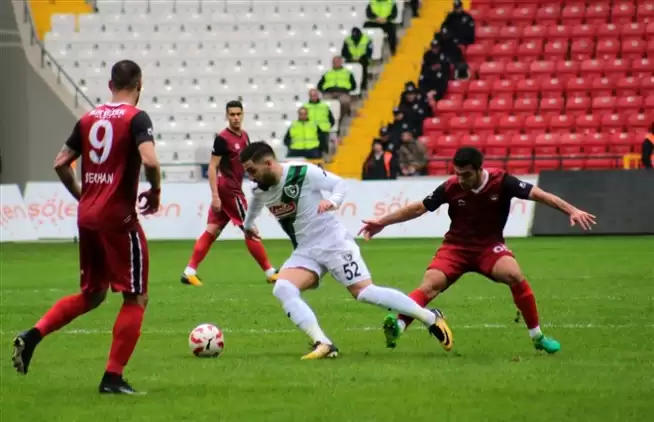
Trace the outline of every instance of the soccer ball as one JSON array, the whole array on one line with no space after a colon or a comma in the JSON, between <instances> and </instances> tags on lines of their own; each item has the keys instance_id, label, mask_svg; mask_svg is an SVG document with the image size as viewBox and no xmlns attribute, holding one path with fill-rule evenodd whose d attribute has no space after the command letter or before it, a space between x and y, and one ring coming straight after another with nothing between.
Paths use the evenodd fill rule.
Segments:
<instances>
[{"instance_id":1,"label":"soccer ball","mask_svg":"<svg viewBox=\"0 0 654 422\"><path fill-rule=\"evenodd\" d=\"M189 336L189 346L192 353L198 357L216 357L221 354L224 348L224 339L222 331L214 325L210 324L201 324L192 330Z\"/></svg>"}]
</instances>

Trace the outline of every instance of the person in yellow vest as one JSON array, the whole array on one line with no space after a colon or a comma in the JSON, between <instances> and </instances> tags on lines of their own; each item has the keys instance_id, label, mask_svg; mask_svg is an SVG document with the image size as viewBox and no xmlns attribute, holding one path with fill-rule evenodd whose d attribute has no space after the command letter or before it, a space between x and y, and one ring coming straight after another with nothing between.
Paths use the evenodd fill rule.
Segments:
<instances>
[{"instance_id":1,"label":"person in yellow vest","mask_svg":"<svg viewBox=\"0 0 654 422\"><path fill-rule=\"evenodd\" d=\"M328 104L321 100L319 91L314 88L309 90L309 101L302 106L308 110L308 120L316 123L321 131L329 134L335 123L335 119L331 110Z\"/></svg>"},{"instance_id":2,"label":"person in yellow vest","mask_svg":"<svg viewBox=\"0 0 654 422\"><path fill-rule=\"evenodd\" d=\"M351 63L361 63L363 73L361 85L362 90L367 90L368 74L368 67L373 54L372 40L357 27L354 27L351 32L351 35L344 40L341 53L346 62Z\"/></svg>"},{"instance_id":3,"label":"person in yellow vest","mask_svg":"<svg viewBox=\"0 0 654 422\"><path fill-rule=\"evenodd\" d=\"M384 147L381 141L375 140L373 143L372 149L365 162L364 163L362 173L362 180L380 180L397 179L399 168L396 157L390 151L384 151Z\"/></svg>"},{"instance_id":4,"label":"person in yellow vest","mask_svg":"<svg viewBox=\"0 0 654 422\"><path fill-rule=\"evenodd\" d=\"M365 28L380 28L386 33L391 53L393 55L395 54L397 43L397 37L396 26L394 22L398 15L397 5L395 0L370 0L370 1L366 9L366 14L367 20L364 25Z\"/></svg>"},{"instance_id":5,"label":"person in yellow vest","mask_svg":"<svg viewBox=\"0 0 654 422\"><path fill-rule=\"evenodd\" d=\"M335 56L332 61L332 69L324 73L317 85L318 90L323 93L323 98L338 99L341 104L341 120L346 115L350 115L350 104L352 100L350 93L357 89L356 81L351 71L343 67L343 58L339 56Z\"/></svg>"},{"instance_id":6,"label":"person in yellow vest","mask_svg":"<svg viewBox=\"0 0 654 422\"><path fill-rule=\"evenodd\" d=\"M653 122L649 133L646 137L642 145L642 151L641 160L644 167L650 169L652 168L652 155L654 152L654 124Z\"/></svg>"},{"instance_id":7,"label":"person in yellow vest","mask_svg":"<svg viewBox=\"0 0 654 422\"><path fill-rule=\"evenodd\" d=\"M298 111L298 119L292 123L284 139L284 143L288 149L287 157L292 158L318 159L322 158L323 151L327 150L327 133L321 131L317 124L309 120L308 115L308 111L306 107L300 107Z\"/></svg>"}]
</instances>

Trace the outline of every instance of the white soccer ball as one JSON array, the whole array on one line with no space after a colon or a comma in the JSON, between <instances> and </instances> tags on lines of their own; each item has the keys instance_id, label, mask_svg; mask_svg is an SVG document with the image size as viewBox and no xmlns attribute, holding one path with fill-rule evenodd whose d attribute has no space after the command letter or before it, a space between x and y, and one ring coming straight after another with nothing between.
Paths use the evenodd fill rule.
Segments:
<instances>
[{"instance_id":1,"label":"white soccer ball","mask_svg":"<svg viewBox=\"0 0 654 422\"><path fill-rule=\"evenodd\" d=\"M189 336L189 346L192 353L198 357L216 357L221 354L224 348L224 339L222 331L214 325L210 324L201 324L192 330Z\"/></svg>"}]
</instances>

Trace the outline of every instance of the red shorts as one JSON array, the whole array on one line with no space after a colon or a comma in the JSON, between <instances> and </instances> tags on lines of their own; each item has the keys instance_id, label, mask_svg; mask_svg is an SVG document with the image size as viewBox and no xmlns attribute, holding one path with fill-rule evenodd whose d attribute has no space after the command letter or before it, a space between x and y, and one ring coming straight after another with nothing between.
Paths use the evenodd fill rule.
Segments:
<instances>
[{"instance_id":1,"label":"red shorts","mask_svg":"<svg viewBox=\"0 0 654 422\"><path fill-rule=\"evenodd\" d=\"M147 294L149 269L149 257L147 241L141 226L137 225L132 231L106 231L92 230L79 227L80 282L82 293L93 293L106 290L110 287L115 292L142 294Z\"/></svg>"},{"instance_id":2,"label":"red shorts","mask_svg":"<svg viewBox=\"0 0 654 422\"><path fill-rule=\"evenodd\" d=\"M450 284L455 282L458 278L467 272L476 272L494 280L492 273L493 268L499 259L504 256L515 256L502 242L491 246L474 248L464 247L447 244L443 244L439 249L427 269L436 269L442 271L446 276Z\"/></svg>"},{"instance_id":3,"label":"red shorts","mask_svg":"<svg viewBox=\"0 0 654 422\"><path fill-rule=\"evenodd\" d=\"M223 192L219 191L219 195L221 202L221 211L216 214L210 206L207 221L208 224L215 224L219 226L221 230L231 221L235 226L242 227L244 223L245 215L247 211L247 202L243 193Z\"/></svg>"}]
</instances>

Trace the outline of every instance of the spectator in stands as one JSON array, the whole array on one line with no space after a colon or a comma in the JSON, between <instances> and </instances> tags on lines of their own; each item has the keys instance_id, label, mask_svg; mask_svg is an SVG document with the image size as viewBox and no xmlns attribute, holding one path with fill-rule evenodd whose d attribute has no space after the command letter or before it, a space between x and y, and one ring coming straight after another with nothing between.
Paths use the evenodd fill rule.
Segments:
<instances>
[{"instance_id":1,"label":"spectator in stands","mask_svg":"<svg viewBox=\"0 0 654 422\"><path fill-rule=\"evenodd\" d=\"M650 132L646 137L642 145L642 151L641 160L644 167L651 169L652 167L652 155L654 152L654 122L651 127Z\"/></svg>"},{"instance_id":2,"label":"spectator in stands","mask_svg":"<svg viewBox=\"0 0 654 422\"><path fill-rule=\"evenodd\" d=\"M398 9L395 0L370 0L370 1L366 9L367 22L363 26L367 28L380 28L386 33L392 56L395 54L397 45L397 36L396 27L394 22L398 15Z\"/></svg>"},{"instance_id":3,"label":"spectator in stands","mask_svg":"<svg viewBox=\"0 0 654 422\"><path fill-rule=\"evenodd\" d=\"M335 123L335 119L331 110L328 104L321 100L319 91L315 88L309 90L309 101L303 105L308 110L308 120L315 123L321 131L328 134L331 130Z\"/></svg>"},{"instance_id":4,"label":"spectator in stands","mask_svg":"<svg viewBox=\"0 0 654 422\"><path fill-rule=\"evenodd\" d=\"M445 32L451 34L454 44L466 46L473 44L475 41L475 23L473 17L463 9L463 4L461 0L454 0L453 5L453 9L447 16L441 27L441 33L444 29Z\"/></svg>"},{"instance_id":5,"label":"spectator in stands","mask_svg":"<svg viewBox=\"0 0 654 422\"><path fill-rule=\"evenodd\" d=\"M308 117L308 109L301 106L298 110L298 119L292 123L284 139L284 143L288 149L287 157L292 158L321 159L323 151L327 152L328 146L327 133L321 131L316 123L310 121Z\"/></svg>"},{"instance_id":6,"label":"spectator in stands","mask_svg":"<svg viewBox=\"0 0 654 422\"><path fill-rule=\"evenodd\" d=\"M394 152L398 152L402 142L402 134L407 131L414 133L414 129L406 119L403 112L401 108L397 107L393 111L394 116L394 120L389 126L389 149Z\"/></svg>"},{"instance_id":7,"label":"spectator in stands","mask_svg":"<svg viewBox=\"0 0 654 422\"><path fill-rule=\"evenodd\" d=\"M432 97L433 101L437 101L444 97L446 92L449 81L451 78L451 70L450 61L446 55L441 49L440 42L435 38L431 43L431 48L424 55L419 85L421 90L428 98Z\"/></svg>"},{"instance_id":8,"label":"spectator in stands","mask_svg":"<svg viewBox=\"0 0 654 422\"><path fill-rule=\"evenodd\" d=\"M350 106L352 99L350 93L356 89L356 81L353 74L347 69L343 67L343 58L339 56L334 56L332 63L332 68L323 75L317 85L319 91L323 93L323 98L336 99L341 103L341 121L345 115L350 115Z\"/></svg>"},{"instance_id":9,"label":"spectator in stands","mask_svg":"<svg viewBox=\"0 0 654 422\"><path fill-rule=\"evenodd\" d=\"M385 126L381 128L379 132L379 136L372 141L375 142L380 142L382 145L385 151L388 151L394 153L397 151L394 151L392 143L390 141L390 131L388 126Z\"/></svg>"},{"instance_id":10,"label":"spectator in stands","mask_svg":"<svg viewBox=\"0 0 654 422\"><path fill-rule=\"evenodd\" d=\"M427 162L427 152L424 144L416 140L411 131L404 131L402 134L402 144L399 150L399 162L402 175L407 176L416 176L426 174Z\"/></svg>"},{"instance_id":11,"label":"spectator in stands","mask_svg":"<svg viewBox=\"0 0 654 422\"><path fill-rule=\"evenodd\" d=\"M360 28L354 27L351 31L351 35L344 40L341 53L346 62L351 63L361 63L363 74L362 76L361 89L366 91L367 87L368 77L368 67L373 54L372 42L368 36L362 32Z\"/></svg>"},{"instance_id":12,"label":"spectator in stands","mask_svg":"<svg viewBox=\"0 0 654 422\"><path fill-rule=\"evenodd\" d=\"M413 130L414 134L418 136L422 135L422 123L425 118L428 117L428 110L431 111L425 102L419 100L418 94L418 89L409 85L402 95L401 103L399 107L404 116L404 120L408 123Z\"/></svg>"},{"instance_id":13,"label":"spectator in stands","mask_svg":"<svg viewBox=\"0 0 654 422\"><path fill-rule=\"evenodd\" d=\"M412 13L413 17L419 17L420 1L421 0L410 0L409 3L410 6L412 10Z\"/></svg>"},{"instance_id":14,"label":"spectator in stands","mask_svg":"<svg viewBox=\"0 0 654 422\"><path fill-rule=\"evenodd\" d=\"M362 176L362 180L381 180L396 179L399 173L399 169L396 157L389 151L385 151L382 142L375 140L373 143L371 151L363 165Z\"/></svg>"}]
</instances>

